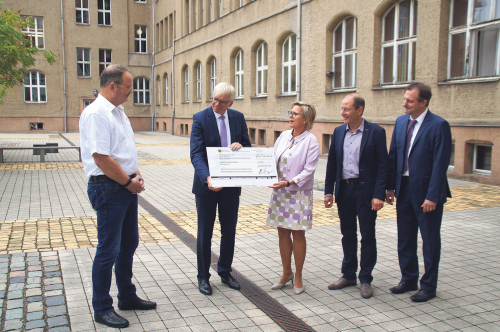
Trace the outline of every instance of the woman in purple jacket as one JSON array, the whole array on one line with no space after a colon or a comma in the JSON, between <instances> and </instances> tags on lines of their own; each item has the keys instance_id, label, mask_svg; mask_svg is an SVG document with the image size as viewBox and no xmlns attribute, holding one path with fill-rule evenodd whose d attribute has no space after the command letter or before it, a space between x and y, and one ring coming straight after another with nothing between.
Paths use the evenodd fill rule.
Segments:
<instances>
[{"instance_id":1,"label":"woman in purple jacket","mask_svg":"<svg viewBox=\"0 0 500 332\"><path fill-rule=\"evenodd\" d=\"M313 192L314 173L319 159L319 145L315 136L309 131L313 125L316 114L315 108L303 102L294 102L289 113L289 125L291 129L282 133L275 143L274 148L275 161L277 166L279 182L269 187L274 188L268 212L267 224L278 228L279 245L283 269L283 273L279 281L271 289L282 289L289 280L293 283L294 276L291 264L291 256L293 251L296 266L294 293L299 294L304 292L302 277L302 270L306 254L306 244L305 231L312 227Z\"/></svg>"}]
</instances>

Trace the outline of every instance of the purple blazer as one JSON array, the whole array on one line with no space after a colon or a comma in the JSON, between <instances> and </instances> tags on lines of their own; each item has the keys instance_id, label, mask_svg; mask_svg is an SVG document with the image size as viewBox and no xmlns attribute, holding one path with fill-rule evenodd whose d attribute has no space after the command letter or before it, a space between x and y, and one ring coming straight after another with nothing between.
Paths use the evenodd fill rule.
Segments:
<instances>
[{"instance_id":1,"label":"purple blazer","mask_svg":"<svg viewBox=\"0 0 500 332\"><path fill-rule=\"evenodd\" d=\"M278 162L281 156L288 150L291 145L293 140L296 140L287 161L287 172L286 180L290 180L293 179L295 183L288 188L295 191L313 189L314 177L314 173L317 167L319 160L319 145L317 139L311 132L307 131L294 138L292 136L292 130L287 130L280 135L274 145L274 151L276 166L278 166Z\"/></svg>"}]
</instances>

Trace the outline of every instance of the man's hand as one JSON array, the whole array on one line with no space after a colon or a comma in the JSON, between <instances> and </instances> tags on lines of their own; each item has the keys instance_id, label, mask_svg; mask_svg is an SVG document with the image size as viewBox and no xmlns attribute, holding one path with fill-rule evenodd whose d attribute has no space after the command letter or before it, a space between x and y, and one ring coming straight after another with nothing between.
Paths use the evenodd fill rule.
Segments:
<instances>
[{"instance_id":1,"label":"man's hand","mask_svg":"<svg viewBox=\"0 0 500 332\"><path fill-rule=\"evenodd\" d=\"M333 204L333 196L326 196L324 199L325 208L331 208Z\"/></svg>"},{"instance_id":2,"label":"man's hand","mask_svg":"<svg viewBox=\"0 0 500 332\"><path fill-rule=\"evenodd\" d=\"M134 194L138 194L145 190L143 183L144 182L142 178L143 177L137 176L133 178L132 179L131 183L125 188L128 190L132 193Z\"/></svg>"},{"instance_id":3,"label":"man's hand","mask_svg":"<svg viewBox=\"0 0 500 332\"><path fill-rule=\"evenodd\" d=\"M394 199L394 190L387 190L386 193L386 200L389 205L393 205Z\"/></svg>"},{"instance_id":4,"label":"man's hand","mask_svg":"<svg viewBox=\"0 0 500 332\"><path fill-rule=\"evenodd\" d=\"M220 191L223 187L213 187L212 185L211 178L209 175L206 180L208 185L209 190L215 191L216 192Z\"/></svg>"},{"instance_id":5,"label":"man's hand","mask_svg":"<svg viewBox=\"0 0 500 332\"><path fill-rule=\"evenodd\" d=\"M240 143L236 142L233 143L228 147L232 150L238 150L243 147Z\"/></svg>"},{"instance_id":6,"label":"man's hand","mask_svg":"<svg viewBox=\"0 0 500 332\"><path fill-rule=\"evenodd\" d=\"M423 212L425 213L430 212L435 210L436 208L437 203L426 199L421 207L423 207Z\"/></svg>"},{"instance_id":7,"label":"man's hand","mask_svg":"<svg viewBox=\"0 0 500 332\"><path fill-rule=\"evenodd\" d=\"M139 177L139 181L144 187L144 180L140 174L137 174L138 179Z\"/></svg>"},{"instance_id":8,"label":"man's hand","mask_svg":"<svg viewBox=\"0 0 500 332\"><path fill-rule=\"evenodd\" d=\"M372 210L377 211L383 208L384 202L382 200L375 198L373 198L371 202L372 206Z\"/></svg>"}]
</instances>

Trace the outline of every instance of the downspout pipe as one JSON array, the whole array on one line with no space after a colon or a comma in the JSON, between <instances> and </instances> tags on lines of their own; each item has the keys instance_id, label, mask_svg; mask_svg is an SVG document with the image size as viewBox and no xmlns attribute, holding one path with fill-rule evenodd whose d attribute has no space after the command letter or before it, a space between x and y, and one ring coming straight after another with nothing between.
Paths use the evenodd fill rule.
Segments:
<instances>
[{"instance_id":1,"label":"downspout pipe","mask_svg":"<svg viewBox=\"0 0 500 332\"><path fill-rule=\"evenodd\" d=\"M296 45L297 49L297 84L296 91L297 101L303 100L301 98L302 91L301 93L301 38L301 0L297 0L297 41Z\"/></svg>"},{"instance_id":2,"label":"downspout pipe","mask_svg":"<svg viewBox=\"0 0 500 332\"><path fill-rule=\"evenodd\" d=\"M66 81L66 75L65 54L65 46L64 25L64 19L63 4L63 0L60 1L61 11L61 24L62 46L62 54L63 76L63 91L64 113L64 133L67 133L67 102Z\"/></svg>"},{"instance_id":3,"label":"downspout pipe","mask_svg":"<svg viewBox=\"0 0 500 332\"><path fill-rule=\"evenodd\" d=\"M173 124L174 126L175 108L175 80L175 73L174 75L175 69L174 63L175 61L175 41L178 39L173 39L172 44L172 57L171 55L172 63L171 79L172 85L171 89L172 95L172 106L171 127L171 135L174 135L174 129Z\"/></svg>"},{"instance_id":4,"label":"downspout pipe","mask_svg":"<svg viewBox=\"0 0 500 332\"><path fill-rule=\"evenodd\" d=\"M153 113L152 111L151 126L151 131L154 132L155 109L156 101L156 94L155 79L154 75L155 71L155 54L156 50L155 23L155 1L152 1L152 11L153 23L152 27L153 33L153 41L152 62L151 70L152 84L153 89L152 98L152 106Z\"/></svg>"}]
</instances>

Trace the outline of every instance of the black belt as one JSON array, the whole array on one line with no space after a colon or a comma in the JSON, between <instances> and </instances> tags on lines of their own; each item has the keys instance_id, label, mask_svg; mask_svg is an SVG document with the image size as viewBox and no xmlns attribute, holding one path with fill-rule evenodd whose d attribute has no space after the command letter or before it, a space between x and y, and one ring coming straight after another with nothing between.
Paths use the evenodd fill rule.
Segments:
<instances>
[{"instance_id":1,"label":"black belt","mask_svg":"<svg viewBox=\"0 0 500 332\"><path fill-rule=\"evenodd\" d=\"M112 181L117 182L113 180L112 179L105 175L99 175L97 176L91 176L89 179L89 181L94 182L103 182ZM137 176L136 175L135 173L131 175L130 174L129 178L133 178Z\"/></svg>"},{"instance_id":2,"label":"black belt","mask_svg":"<svg viewBox=\"0 0 500 332\"><path fill-rule=\"evenodd\" d=\"M349 178L351 179L347 179L341 180L342 183L349 184L358 184L359 182L359 178Z\"/></svg>"}]
</instances>

